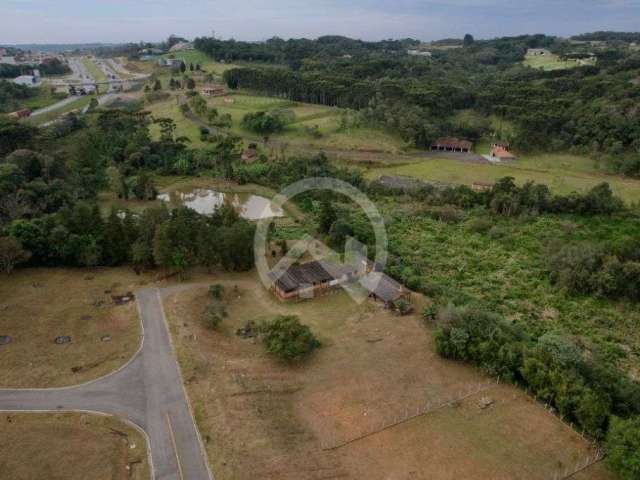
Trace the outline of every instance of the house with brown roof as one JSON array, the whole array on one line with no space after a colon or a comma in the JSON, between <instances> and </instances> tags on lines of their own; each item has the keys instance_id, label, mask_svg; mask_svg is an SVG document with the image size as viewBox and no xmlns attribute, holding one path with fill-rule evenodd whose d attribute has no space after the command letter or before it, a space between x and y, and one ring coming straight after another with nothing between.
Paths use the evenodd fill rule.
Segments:
<instances>
[{"instance_id":1,"label":"house with brown roof","mask_svg":"<svg viewBox=\"0 0 640 480\"><path fill-rule=\"evenodd\" d=\"M226 94L224 86L216 84L210 84L202 87L201 92L202 95L208 97L222 96Z\"/></svg>"},{"instance_id":2,"label":"house with brown roof","mask_svg":"<svg viewBox=\"0 0 640 480\"><path fill-rule=\"evenodd\" d=\"M515 160L516 157L513 154L503 147L499 146L495 146L497 147L492 148L490 155L492 159L495 159L501 161Z\"/></svg>"},{"instance_id":3,"label":"house with brown roof","mask_svg":"<svg viewBox=\"0 0 640 480\"><path fill-rule=\"evenodd\" d=\"M355 270L347 265L337 265L324 259L291 266L284 270L270 272L269 276L272 281L271 289L279 299L285 301L299 299L312 298L338 288L341 284L354 278Z\"/></svg>"},{"instance_id":4,"label":"house with brown roof","mask_svg":"<svg viewBox=\"0 0 640 480\"><path fill-rule=\"evenodd\" d=\"M460 152L466 153L470 152L473 146L473 143L467 140L460 139L453 137L444 137L439 139L432 143L431 148L432 151L437 151Z\"/></svg>"},{"instance_id":5,"label":"house with brown roof","mask_svg":"<svg viewBox=\"0 0 640 480\"><path fill-rule=\"evenodd\" d=\"M361 280L361 284L369 291L369 297L375 301L379 300L383 302L386 308L395 308L398 301L402 299L407 301L410 297L410 291L395 280L382 272L371 272Z\"/></svg>"}]
</instances>

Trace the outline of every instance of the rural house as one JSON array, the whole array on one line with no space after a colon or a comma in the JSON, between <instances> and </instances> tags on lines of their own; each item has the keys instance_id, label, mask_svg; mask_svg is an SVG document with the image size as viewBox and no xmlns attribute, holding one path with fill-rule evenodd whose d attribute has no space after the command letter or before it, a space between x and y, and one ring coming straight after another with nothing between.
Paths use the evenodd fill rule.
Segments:
<instances>
[{"instance_id":1,"label":"rural house","mask_svg":"<svg viewBox=\"0 0 640 480\"><path fill-rule=\"evenodd\" d=\"M439 151L460 152L467 153L471 151L473 145L471 141L463 140L453 137L445 137L439 139L432 143L431 150L435 151Z\"/></svg>"},{"instance_id":2,"label":"rural house","mask_svg":"<svg viewBox=\"0 0 640 480\"><path fill-rule=\"evenodd\" d=\"M369 290L369 297L376 301L381 300L384 304L386 308L396 308L396 302L402 299L407 301L410 296L410 291L404 287L398 282L382 272L372 272L366 277L362 281L363 286Z\"/></svg>"},{"instance_id":3,"label":"rural house","mask_svg":"<svg viewBox=\"0 0 640 480\"><path fill-rule=\"evenodd\" d=\"M473 191L477 192L481 192L490 191L492 190L495 184L491 183L476 181L477 182L473 182L471 187Z\"/></svg>"},{"instance_id":4,"label":"rural house","mask_svg":"<svg viewBox=\"0 0 640 480\"><path fill-rule=\"evenodd\" d=\"M210 84L205 86L201 89L201 93L203 96L210 97L221 96L225 95L225 88L221 85L214 84Z\"/></svg>"},{"instance_id":5,"label":"rural house","mask_svg":"<svg viewBox=\"0 0 640 480\"><path fill-rule=\"evenodd\" d=\"M511 160L515 160L516 157L510 152L503 147L497 146L492 149L490 155L493 159L496 159L502 161Z\"/></svg>"},{"instance_id":6,"label":"rural house","mask_svg":"<svg viewBox=\"0 0 640 480\"><path fill-rule=\"evenodd\" d=\"M341 284L353 278L355 270L348 266L339 266L325 260L308 262L298 265L292 265L284 271L276 272L271 272L269 275L273 282L271 288L272 290L280 300L288 300L310 298L320 295L336 288Z\"/></svg>"}]
</instances>

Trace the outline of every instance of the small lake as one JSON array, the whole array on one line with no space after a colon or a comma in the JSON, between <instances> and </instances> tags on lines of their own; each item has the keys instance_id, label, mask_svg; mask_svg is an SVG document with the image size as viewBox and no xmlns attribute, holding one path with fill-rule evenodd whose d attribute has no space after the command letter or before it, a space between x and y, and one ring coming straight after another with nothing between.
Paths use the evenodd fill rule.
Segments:
<instances>
[{"instance_id":1,"label":"small lake","mask_svg":"<svg viewBox=\"0 0 640 480\"><path fill-rule=\"evenodd\" d=\"M175 191L168 193L159 194L157 198L174 206L185 206L205 215L211 215L221 206L226 203L232 205L237 213L242 217L249 220L257 220L267 218L284 216L282 209L272 207L270 199L260 196L247 193L227 193L205 188L196 188L188 191Z\"/></svg>"}]
</instances>

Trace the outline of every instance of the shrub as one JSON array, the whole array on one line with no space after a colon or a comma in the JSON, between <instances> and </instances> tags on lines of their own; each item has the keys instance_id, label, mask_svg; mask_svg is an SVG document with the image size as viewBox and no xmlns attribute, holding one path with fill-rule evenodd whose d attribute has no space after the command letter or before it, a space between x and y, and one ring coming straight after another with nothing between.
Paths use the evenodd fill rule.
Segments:
<instances>
[{"instance_id":1,"label":"shrub","mask_svg":"<svg viewBox=\"0 0 640 480\"><path fill-rule=\"evenodd\" d=\"M209 293L213 298L217 300L221 300L223 298L224 292L224 286L220 284L214 284L216 285L211 285L209 288Z\"/></svg>"},{"instance_id":2,"label":"shrub","mask_svg":"<svg viewBox=\"0 0 640 480\"><path fill-rule=\"evenodd\" d=\"M491 218L483 216L484 217L476 217L471 219L467 224L467 228L470 232L475 233L486 233L493 227L495 222Z\"/></svg>"},{"instance_id":3,"label":"shrub","mask_svg":"<svg viewBox=\"0 0 640 480\"><path fill-rule=\"evenodd\" d=\"M406 315L412 312L413 308L410 302L404 299L400 299L394 303L398 311L401 315Z\"/></svg>"},{"instance_id":4,"label":"shrub","mask_svg":"<svg viewBox=\"0 0 640 480\"><path fill-rule=\"evenodd\" d=\"M310 330L308 326L301 324L297 316L278 316L272 320L263 324L261 328L262 336L262 340L268 352L286 361L291 361L300 359L308 355L321 345Z\"/></svg>"},{"instance_id":5,"label":"shrub","mask_svg":"<svg viewBox=\"0 0 640 480\"><path fill-rule=\"evenodd\" d=\"M207 307L205 311L204 322L206 328L210 330L216 330L222 322L223 318L227 316L226 310L224 306L221 302L214 301Z\"/></svg>"},{"instance_id":6,"label":"shrub","mask_svg":"<svg viewBox=\"0 0 640 480\"><path fill-rule=\"evenodd\" d=\"M618 473L623 480L635 480L640 478L640 417L635 417L625 420L614 417L611 421L611 425L606 441L607 453L607 462L611 469Z\"/></svg>"}]
</instances>

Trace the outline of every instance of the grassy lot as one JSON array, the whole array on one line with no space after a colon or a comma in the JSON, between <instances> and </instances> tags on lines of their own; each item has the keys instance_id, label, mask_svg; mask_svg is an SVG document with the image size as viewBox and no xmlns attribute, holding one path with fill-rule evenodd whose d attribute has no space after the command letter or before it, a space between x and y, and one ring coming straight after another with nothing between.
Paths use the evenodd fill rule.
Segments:
<instances>
[{"instance_id":1,"label":"grassy lot","mask_svg":"<svg viewBox=\"0 0 640 480\"><path fill-rule=\"evenodd\" d=\"M337 449L330 448L425 408L426 404L458 399L487 378L471 367L441 359L434 351L432 333L417 316L397 317L372 302L357 306L346 294L338 293L300 303L282 304L261 286L254 273L199 277L193 281L224 284L227 315L218 333L203 328L202 317L209 298L205 287L197 287L165 298L165 307L195 415L217 478L239 480L257 478L287 480L302 480L322 478L363 478L372 479L405 478L408 471L415 479L478 479L476 478L545 480L591 454L590 445L518 389L507 385L487 385L488 389L446 407ZM324 346L303 364L285 365L268 356L258 341L239 337L234 333L251 319L258 322L278 314L297 314L316 334ZM582 479L603 480L611 478L600 464L584 472ZM486 395L496 402L488 410L479 409L478 400Z\"/></svg>"},{"instance_id":2,"label":"grassy lot","mask_svg":"<svg viewBox=\"0 0 640 480\"><path fill-rule=\"evenodd\" d=\"M88 95L86 96L82 96L58 109L37 116L26 118L26 122L36 126L40 126L53 120L65 114L76 110L80 111L89 104L93 96Z\"/></svg>"},{"instance_id":3,"label":"grassy lot","mask_svg":"<svg viewBox=\"0 0 640 480\"><path fill-rule=\"evenodd\" d=\"M146 279L125 268L85 270L40 268L18 270L9 277L0 279L0 335L12 336L13 342L0 348L0 387L52 387L76 384L99 377L112 371L130 359L140 345L141 328L134 302L121 306L114 305L109 294L123 294L140 286ZM57 345L54 341L57 336L71 336L71 343ZM104 336L110 336L112 341L103 341Z\"/></svg>"},{"instance_id":4,"label":"grassy lot","mask_svg":"<svg viewBox=\"0 0 640 480\"><path fill-rule=\"evenodd\" d=\"M581 61L575 60L562 60L559 56L554 54L540 55L528 55L525 56L523 64L530 67L549 71L550 70L556 70L572 68L584 65L595 65L594 61L585 60Z\"/></svg>"},{"instance_id":5,"label":"grassy lot","mask_svg":"<svg viewBox=\"0 0 640 480\"><path fill-rule=\"evenodd\" d=\"M191 140L191 146L196 147L202 147L207 144L201 141L199 127L192 121L184 117L174 96L169 101L157 102L150 105L145 105L143 108L151 113L154 118L170 118L174 120L176 124L175 137L183 136ZM160 134L159 126L152 124L150 128L151 134L155 138L159 138Z\"/></svg>"},{"instance_id":6,"label":"grassy lot","mask_svg":"<svg viewBox=\"0 0 640 480\"><path fill-rule=\"evenodd\" d=\"M391 200L383 208L383 216L395 219L386 223L390 252L402 260L402 266L392 273L401 278L415 278L424 287L437 289L441 303L467 304L473 301L482 302L489 311L494 311L515 322L535 338L547 332L560 333L572 338L602 360L620 367L640 379L640 308L633 303L600 299L594 296L572 296L550 282L548 258L562 246L585 241L602 244L640 236L640 226L631 220L615 218L543 215L532 219L516 219L490 216L492 228L484 233L473 233L472 224L481 212L466 212L457 223L446 223L429 218L423 205L404 199L400 201Z\"/></svg>"},{"instance_id":7,"label":"grassy lot","mask_svg":"<svg viewBox=\"0 0 640 480\"><path fill-rule=\"evenodd\" d=\"M38 413L12 413L4 412L0 420L0 465L2 478L14 480L50 479L81 480L148 480L150 476L145 439L138 430L112 417L87 414L65 413L48 414Z\"/></svg>"},{"instance_id":8,"label":"grassy lot","mask_svg":"<svg viewBox=\"0 0 640 480\"><path fill-rule=\"evenodd\" d=\"M53 93L51 88L47 86L37 87L31 90L36 93L33 97L23 100L19 108L28 108L33 111L46 107L66 98L67 94L59 94Z\"/></svg>"},{"instance_id":9,"label":"grassy lot","mask_svg":"<svg viewBox=\"0 0 640 480\"><path fill-rule=\"evenodd\" d=\"M99 82L108 80L103 71L98 67L93 59L88 57L82 57L81 61L89 73L95 80Z\"/></svg>"},{"instance_id":10,"label":"grassy lot","mask_svg":"<svg viewBox=\"0 0 640 480\"><path fill-rule=\"evenodd\" d=\"M474 182L493 182L505 176L513 176L519 184L530 180L548 185L553 192L566 194L575 191L584 191L602 182L608 182L615 193L628 202L640 202L640 181L597 171L592 160L581 156L558 154L522 157L510 164L493 165L487 164L479 164L447 159L426 159L418 162L386 168L376 168L365 171L368 178L376 178L381 175L404 175L427 180L470 185Z\"/></svg>"}]
</instances>

